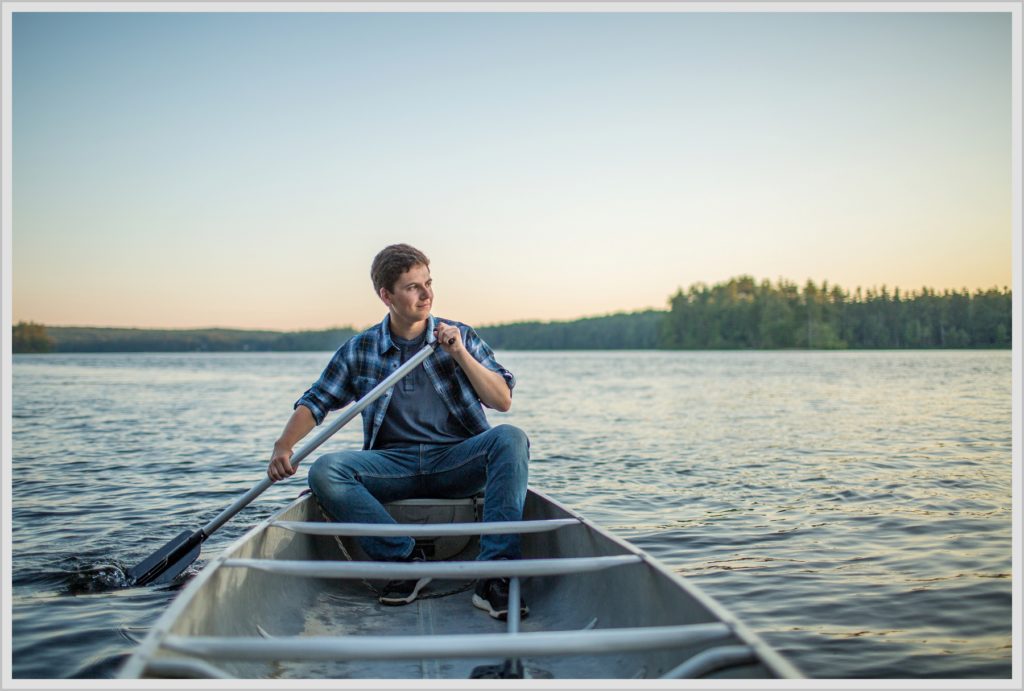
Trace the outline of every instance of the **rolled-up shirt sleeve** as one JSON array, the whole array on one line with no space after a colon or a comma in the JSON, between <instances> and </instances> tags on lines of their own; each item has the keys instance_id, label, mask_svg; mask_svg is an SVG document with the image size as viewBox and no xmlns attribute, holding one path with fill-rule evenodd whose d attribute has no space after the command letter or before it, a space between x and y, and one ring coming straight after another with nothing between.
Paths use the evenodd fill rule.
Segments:
<instances>
[{"instance_id":1,"label":"rolled-up shirt sleeve","mask_svg":"<svg viewBox=\"0 0 1024 691\"><path fill-rule=\"evenodd\" d=\"M349 383L348 370L343 347L336 352L318 379L293 405L293 409L301 405L307 407L312 413L317 425L321 424L328 413L344 406L354 399Z\"/></svg>"},{"instance_id":2,"label":"rolled-up shirt sleeve","mask_svg":"<svg viewBox=\"0 0 1024 691\"><path fill-rule=\"evenodd\" d=\"M491 348L484 340L480 338L473 328L467 327L464 340L464 344L467 350L474 358L488 369L499 373L505 380L511 393L516 383L516 378L511 372L498 363Z\"/></svg>"}]
</instances>

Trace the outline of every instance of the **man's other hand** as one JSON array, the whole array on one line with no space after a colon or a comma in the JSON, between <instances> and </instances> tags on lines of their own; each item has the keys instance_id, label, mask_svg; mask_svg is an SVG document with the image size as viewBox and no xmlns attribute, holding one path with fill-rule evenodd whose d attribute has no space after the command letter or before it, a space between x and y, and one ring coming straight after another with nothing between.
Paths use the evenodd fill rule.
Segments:
<instances>
[{"instance_id":1,"label":"man's other hand","mask_svg":"<svg viewBox=\"0 0 1024 691\"><path fill-rule=\"evenodd\" d=\"M460 330L455 326L443 323L439 323L434 331L435 336L440 343L443 350L450 355L454 356L464 349Z\"/></svg>"},{"instance_id":2,"label":"man's other hand","mask_svg":"<svg viewBox=\"0 0 1024 691\"><path fill-rule=\"evenodd\" d=\"M282 480L295 474L296 469L292 467L291 460L293 453L291 448L280 444L275 444L271 459L267 471L268 477L275 482Z\"/></svg>"}]
</instances>

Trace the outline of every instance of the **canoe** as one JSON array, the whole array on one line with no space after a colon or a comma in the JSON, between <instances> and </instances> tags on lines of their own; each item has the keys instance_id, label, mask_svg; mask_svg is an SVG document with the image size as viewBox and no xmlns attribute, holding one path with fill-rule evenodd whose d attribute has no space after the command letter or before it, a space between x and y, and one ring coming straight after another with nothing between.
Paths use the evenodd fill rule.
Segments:
<instances>
[{"instance_id":1,"label":"canoe","mask_svg":"<svg viewBox=\"0 0 1024 691\"><path fill-rule=\"evenodd\" d=\"M446 678L631 679L654 678L802 678L798 670L712 598L643 551L613 535L538 490L530 488L521 523L481 523L481 499L415 499L387 505L399 525L331 523L313 497L307 493L247 532L208 564L183 589L129 657L119 674L123 678L376 678L381 679ZM411 534L431 557L420 563L371 562L358 546L358 535ZM522 619L513 605L505 622L471 606L474 578L509 576L511 598L524 597L530 614ZM480 534L520 532L523 556L519 561L475 562ZM375 593L388 579L427 577L434 579L413 604L392 608L379 604Z\"/></svg>"}]
</instances>

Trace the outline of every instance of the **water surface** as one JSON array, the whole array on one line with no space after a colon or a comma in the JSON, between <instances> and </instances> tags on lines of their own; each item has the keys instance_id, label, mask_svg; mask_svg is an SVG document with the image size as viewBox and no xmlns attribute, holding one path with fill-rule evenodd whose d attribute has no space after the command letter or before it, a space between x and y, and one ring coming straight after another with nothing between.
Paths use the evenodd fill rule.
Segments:
<instances>
[{"instance_id":1,"label":"water surface","mask_svg":"<svg viewBox=\"0 0 1024 691\"><path fill-rule=\"evenodd\" d=\"M1011 353L1005 351L778 352L616 352L505 352L497 355L519 377L512 412L488 414L493 424L516 423L532 437L531 484L655 555L732 611L811 677L1009 677L1011 672ZM134 565L180 531L201 526L257 482L294 401L320 373L329 353L197 354L16 355L13 372L13 674L15 678L110 677L181 587L120 588L118 568ZM303 490L305 471L275 486L208 540L196 567ZM322 451L361 446L360 424L351 422Z\"/></svg>"}]
</instances>

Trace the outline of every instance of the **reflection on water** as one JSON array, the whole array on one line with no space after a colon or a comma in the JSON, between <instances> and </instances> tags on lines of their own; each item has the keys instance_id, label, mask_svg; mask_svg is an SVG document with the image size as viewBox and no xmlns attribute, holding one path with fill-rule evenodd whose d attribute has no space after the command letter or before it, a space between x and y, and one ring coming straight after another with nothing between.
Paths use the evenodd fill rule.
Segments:
<instances>
[{"instance_id":1,"label":"reflection on water","mask_svg":"<svg viewBox=\"0 0 1024 691\"><path fill-rule=\"evenodd\" d=\"M499 359L519 377L510 414L490 413L491 421L518 424L531 436L531 483L657 556L717 599L810 675L820 677L1010 677L1011 545L1011 353L930 351L926 352L667 352L499 353ZM298 395L316 378L330 354L152 354L18 356L13 383L14 677L109 677L180 587L118 589L118 574L182 531L205 523L261 478L271 446ZM304 488L295 478L272 489L208 540L196 567ZM323 447L323 451L361 446L360 425L352 423Z\"/></svg>"}]
</instances>

